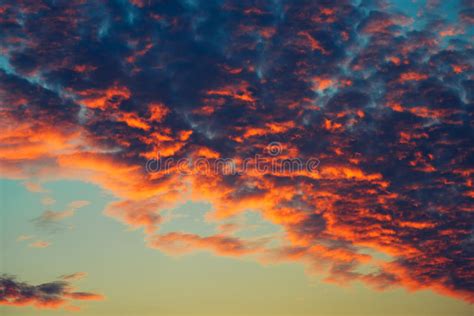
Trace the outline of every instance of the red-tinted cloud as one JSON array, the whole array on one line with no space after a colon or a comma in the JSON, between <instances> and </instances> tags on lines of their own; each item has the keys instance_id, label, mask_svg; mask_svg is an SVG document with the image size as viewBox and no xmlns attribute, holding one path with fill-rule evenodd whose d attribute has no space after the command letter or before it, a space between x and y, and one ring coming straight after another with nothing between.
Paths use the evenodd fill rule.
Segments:
<instances>
[{"instance_id":1,"label":"red-tinted cloud","mask_svg":"<svg viewBox=\"0 0 474 316\"><path fill-rule=\"evenodd\" d=\"M78 310L78 307L70 305L73 300L103 300L104 296L95 293L83 292L75 292L68 282L64 281L57 281L36 285L32 285L22 282L20 282L13 278L8 276L2 276L0 279L0 305L15 306L32 306L43 309L56 309L61 308Z\"/></svg>"},{"instance_id":2,"label":"red-tinted cloud","mask_svg":"<svg viewBox=\"0 0 474 316\"><path fill-rule=\"evenodd\" d=\"M342 284L358 279L378 289L399 286L414 290L428 288L444 294L473 301L472 248L473 197L473 85L472 45L466 31L472 20L472 4L464 1L453 8L461 23L452 23L439 6L432 4L416 19L391 6L376 5L377 1L364 1L357 7L350 1L303 1L279 6L267 1L232 1L184 6L179 2L155 3L139 1L112 4L75 2L38 5L17 1L5 4L0 13L2 28L0 87L0 124L7 127L0 137L0 170L5 177L39 182L60 179L77 179L98 185L118 198L107 206L104 213L135 229L143 228L150 246L175 255L203 249L224 256L251 256L263 263L289 261L305 263L309 271L325 274L327 281ZM264 220L279 226L283 233L255 238L238 237L236 230L228 229L206 235L180 231L160 232L168 210L188 200L211 202L213 209L206 219L217 227L247 211L258 212ZM257 155L272 158L267 146L272 142L279 142L278 158L318 159L320 165L313 171L259 171L253 166L241 174L193 173L188 164L171 164L166 171L157 171L152 159L230 159L238 164ZM381 261L368 254L381 252L388 258ZM45 214L49 219L68 214Z\"/></svg>"}]
</instances>

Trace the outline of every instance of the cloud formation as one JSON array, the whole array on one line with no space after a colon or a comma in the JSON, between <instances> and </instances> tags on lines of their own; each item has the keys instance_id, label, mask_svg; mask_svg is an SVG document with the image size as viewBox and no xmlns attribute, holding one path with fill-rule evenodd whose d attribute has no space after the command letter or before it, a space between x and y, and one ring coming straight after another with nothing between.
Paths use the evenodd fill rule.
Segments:
<instances>
[{"instance_id":1,"label":"cloud formation","mask_svg":"<svg viewBox=\"0 0 474 316\"><path fill-rule=\"evenodd\" d=\"M78 272L70 274L60 276L59 278L66 281L73 281L82 279L87 276L87 273L85 272Z\"/></svg>"},{"instance_id":2,"label":"cloud formation","mask_svg":"<svg viewBox=\"0 0 474 316\"><path fill-rule=\"evenodd\" d=\"M1 36L0 89L0 124L7 127L0 137L0 170L5 177L26 180L78 179L96 184L118 197L104 212L134 228L144 228L150 246L173 254L205 249L219 255L252 256L263 262L295 261L305 263L311 271L325 274L328 282L346 283L357 279L379 289L400 286L413 290L427 288L469 301L474 301L473 248L473 140L474 70L472 40L474 6L468 1L450 2L447 9L436 2L422 3L415 17L383 1L263 1L145 1L115 2L51 2L5 1L0 12ZM282 143L281 157L317 158L321 163L315 173L248 173L237 175L145 172L146 161L156 157L216 159L222 157L239 161L262 153L270 142ZM214 210L207 218L218 223L250 210L283 229L284 236L274 236L274 240L238 238L232 231L204 236L180 231L161 233L162 210L173 208L187 200L211 202ZM378 260L369 251L384 253L391 259ZM68 214L42 214L49 219L65 218ZM34 190L42 187L27 185Z\"/></svg>"},{"instance_id":3,"label":"cloud formation","mask_svg":"<svg viewBox=\"0 0 474 316\"><path fill-rule=\"evenodd\" d=\"M68 282L64 281L56 281L35 285L17 281L14 277L4 275L0 277L0 305L15 306L34 306L43 309L51 309L64 308L67 310L79 310L79 307L71 305L71 302L75 300L101 300L105 299L102 295L88 292L76 292Z\"/></svg>"},{"instance_id":4,"label":"cloud formation","mask_svg":"<svg viewBox=\"0 0 474 316\"><path fill-rule=\"evenodd\" d=\"M77 200L79 201L74 201L68 204L67 209L62 211L55 211L47 210L42 213L39 217L33 219L33 221L37 227L51 231L55 231L62 228L64 226L60 223L65 219L74 216L77 209L87 206L91 202L83 200ZM54 204L55 201L47 198L42 200L44 205Z\"/></svg>"},{"instance_id":5,"label":"cloud formation","mask_svg":"<svg viewBox=\"0 0 474 316\"><path fill-rule=\"evenodd\" d=\"M29 247L34 248L46 248L50 246L51 244L50 242L41 240L38 240L29 244Z\"/></svg>"}]
</instances>

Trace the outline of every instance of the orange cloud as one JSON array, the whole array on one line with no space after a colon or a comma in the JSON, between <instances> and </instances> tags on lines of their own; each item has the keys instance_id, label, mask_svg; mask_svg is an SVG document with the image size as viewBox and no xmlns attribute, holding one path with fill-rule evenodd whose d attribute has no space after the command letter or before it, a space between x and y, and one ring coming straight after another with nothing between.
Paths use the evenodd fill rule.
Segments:
<instances>
[{"instance_id":1,"label":"orange cloud","mask_svg":"<svg viewBox=\"0 0 474 316\"><path fill-rule=\"evenodd\" d=\"M33 306L40 309L57 309L63 307L69 311L71 306L69 304L71 300L95 300L97 301L105 299L104 295L87 292L74 292L73 289L68 282L62 281L57 281L35 285L19 282L14 278L6 276L2 276L0 279L0 305L15 306ZM73 310L78 310L80 309L74 306Z\"/></svg>"},{"instance_id":2,"label":"orange cloud","mask_svg":"<svg viewBox=\"0 0 474 316\"><path fill-rule=\"evenodd\" d=\"M330 54L321 44L321 43L307 32L306 31L305 31L298 32L298 35L304 37L308 42L308 43L312 50L315 50L320 52L324 55L326 55Z\"/></svg>"},{"instance_id":3,"label":"orange cloud","mask_svg":"<svg viewBox=\"0 0 474 316\"><path fill-rule=\"evenodd\" d=\"M220 96L231 97L237 100L248 102L254 102L256 101L249 90L249 84L244 81L240 82L240 83L232 85L228 85L219 89L206 91L208 95Z\"/></svg>"},{"instance_id":4,"label":"orange cloud","mask_svg":"<svg viewBox=\"0 0 474 316\"><path fill-rule=\"evenodd\" d=\"M36 241L30 244L29 246L33 248L46 248L50 246L51 244L52 243L45 241L41 240L37 240L39 241Z\"/></svg>"},{"instance_id":5,"label":"orange cloud","mask_svg":"<svg viewBox=\"0 0 474 316\"><path fill-rule=\"evenodd\" d=\"M399 81L401 82L414 81L418 81L427 79L429 77L425 74L424 74L416 72L405 72L400 75Z\"/></svg>"},{"instance_id":6,"label":"orange cloud","mask_svg":"<svg viewBox=\"0 0 474 316\"><path fill-rule=\"evenodd\" d=\"M81 100L81 104L85 105L86 107L99 109L104 110L108 108L114 108L123 100L129 99L131 96L130 90L124 86L115 85L104 90L96 89L90 89L79 91L75 91Z\"/></svg>"},{"instance_id":7,"label":"orange cloud","mask_svg":"<svg viewBox=\"0 0 474 316\"><path fill-rule=\"evenodd\" d=\"M163 235L156 235L151 237L149 243L150 247L158 249L171 254L182 254L198 250L209 250L217 254L227 256L238 256L245 255L257 252L261 247L264 241L244 241L238 238L222 235L217 235L202 237L198 235L185 233L174 232Z\"/></svg>"}]
</instances>

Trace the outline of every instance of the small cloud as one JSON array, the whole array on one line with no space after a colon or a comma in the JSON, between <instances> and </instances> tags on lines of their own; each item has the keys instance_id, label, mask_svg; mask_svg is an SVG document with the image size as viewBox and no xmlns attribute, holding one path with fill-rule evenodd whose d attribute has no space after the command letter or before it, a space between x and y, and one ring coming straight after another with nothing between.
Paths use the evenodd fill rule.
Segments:
<instances>
[{"instance_id":1,"label":"small cloud","mask_svg":"<svg viewBox=\"0 0 474 316\"><path fill-rule=\"evenodd\" d=\"M42 187L41 184L34 182L25 182L23 183L25 187L28 191L38 193L47 192L47 190Z\"/></svg>"},{"instance_id":2,"label":"small cloud","mask_svg":"<svg viewBox=\"0 0 474 316\"><path fill-rule=\"evenodd\" d=\"M66 218L74 216L75 210L65 210L67 211L56 212L48 210L49 211L44 211L41 215L33 220L36 226L53 231L56 231L64 227L59 223Z\"/></svg>"},{"instance_id":3,"label":"small cloud","mask_svg":"<svg viewBox=\"0 0 474 316\"><path fill-rule=\"evenodd\" d=\"M74 216L75 210L69 209L71 210L67 210L60 212L56 212L48 210L43 212L41 216L37 217L32 220L35 225L40 228L47 230L53 233L62 230L66 228L70 228L70 226L67 226L61 222L66 218Z\"/></svg>"},{"instance_id":4,"label":"small cloud","mask_svg":"<svg viewBox=\"0 0 474 316\"><path fill-rule=\"evenodd\" d=\"M19 242L29 240L33 238L33 236L29 235L21 235L17 237L16 241Z\"/></svg>"},{"instance_id":5,"label":"small cloud","mask_svg":"<svg viewBox=\"0 0 474 316\"><path fill-rule=\"evenodd\" d=\"M69 274L60 276L59 278L66 281L71 281L78 280L82 279L87 276L87 273L85 272L77 272L75 273Z\"/></svg>"},{"instance_id":6,"label":"small cloud","mask_svg":"<svg viewBox=\"0 0 474 316\"><path fill-rule=\"evenodd\" d=\"M68 208L66 210L59 212L48 210L44 211L39 217L33 219L33 221L38 227L45 228L55 231L59 229L63 228L60 222L66 218L74 216L76 210L80 208L90 204L90 202L85 200L80 200L74 201L68 204ZM53 199L49 200L49 199L45 202L51 202L51 200L55 202ZM43 200L43 204L45 204L44 199Z\"/></svg>"},{"instance_id":7,"label":"small cloud","mask_svg":"<svg viewBox=\"0 0 474 316\"><path fill-rule=\"evenodd\" d=\"M44 211L39 217L33 219L33 221L38 227L50 230L50 231L54 232L63 228L64 228L60 222L67 218L74 216L76 210L91 203L85 200L72 201L72 202L68 204L68 208L63 211L57 211L59 212L48 210ZM50 202L49 200L46 202Z\"/></svg>"},{"instance_id":8,"label":"small cloud","mask_svg":"<svg viewBox=\"0 0 474 316\"><path fill-rule=\"evenodd\" d=\"M231 234L236 232L241 228L240 225L239 225L235 223L224 223L226 224L219 225L217 228L220 233L227 234Z\"/></svg>"},{"instance_id":9,"label":"small cloud","mask_svg":"<svg viewBox=\"0 0 474 316\"><path fill-rule=\"evenodd\" d=\"M12 276L4 275L0 275L0 289L3 289L0 293L0 305L16 306L17 307L31 306L40 309L54 309L63 308L68 311L78 311L80 308L71 304L75 300L93 300L98 301L106 299L103 295L97 293L87 292L73 292L73 287L66 281L56 281L35 285L24 282L19 282Z\"/></svg>"},{"instance_id":10,"label":"small cloud","mask_svg":"<svg viewBox=\"0 0 474 316\"><path fill-rule=\"evenodd\" d=\"M47 206L52 205L56 203L56 200L52 199L54 198L48 197L44 197L41 202L42 204Z\"/></svg>"},{"instance_id":11,"label":"small cloud","mask_svg":"<svg viewBox=\"0 0 474 316\"><path fill-rule=\"evenodd\" d=\"M50 211L46 211L40 216L41 220L48 221L60 221L66 218L74 216L75 210L66 210L64 211L58 212Z\"/></svg>"},{"instance_id":12,"label":"small cloud","mask_svg":"<svg viewBox=\"0 0 474 316\"><path fill-rule=\"evenodd\" d=\"M77 209L81 208L90 204L90 202L86 200L76 200L78 201L74 201L70 203L69 204L69 208L73 209Z\"/></svg>"},{"instance_id":13,"label":"small cloud","mask_svg":"<svg viewBox=\"0 0 474 316\"><path fill-rule=\"evenodd\" d=\"M51 244L52 243L45 241L40 240L36 241L30 244L29 247L34 248L45 248L50 246Z\"/></svg>"},{"instance_id":14,"label":"small cloud","mask_svg":"<svg viewBox=\"0 0 474 316\"><path fill-rule=\"evenodd\" d=\"M83 292L71 292L73 293L68 293L67 296L68 297L72 299L79 300L88 300L99 301L104 299L104 297L102 295L93 293Z\"/></svg>"}]
</instances>

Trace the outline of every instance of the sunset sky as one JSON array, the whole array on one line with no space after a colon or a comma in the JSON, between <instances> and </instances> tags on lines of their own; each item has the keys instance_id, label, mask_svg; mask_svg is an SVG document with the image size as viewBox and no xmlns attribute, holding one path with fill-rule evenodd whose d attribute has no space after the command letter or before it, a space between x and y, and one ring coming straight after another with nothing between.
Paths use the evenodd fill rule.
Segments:
<instances>
[{"instance_id":1,"label":"sunset sky","mask_svg":"<svg viewBox=\"0 0 474 316\"><path fill-rule=\"evenodd\" d=\"M335 315L472 316L474 299L474 3L466 0L342 0L298 1L272 0L52 1L0 0L0 273L0 315L63 315L264 316Z\"/></svg>"}]
</instances>

